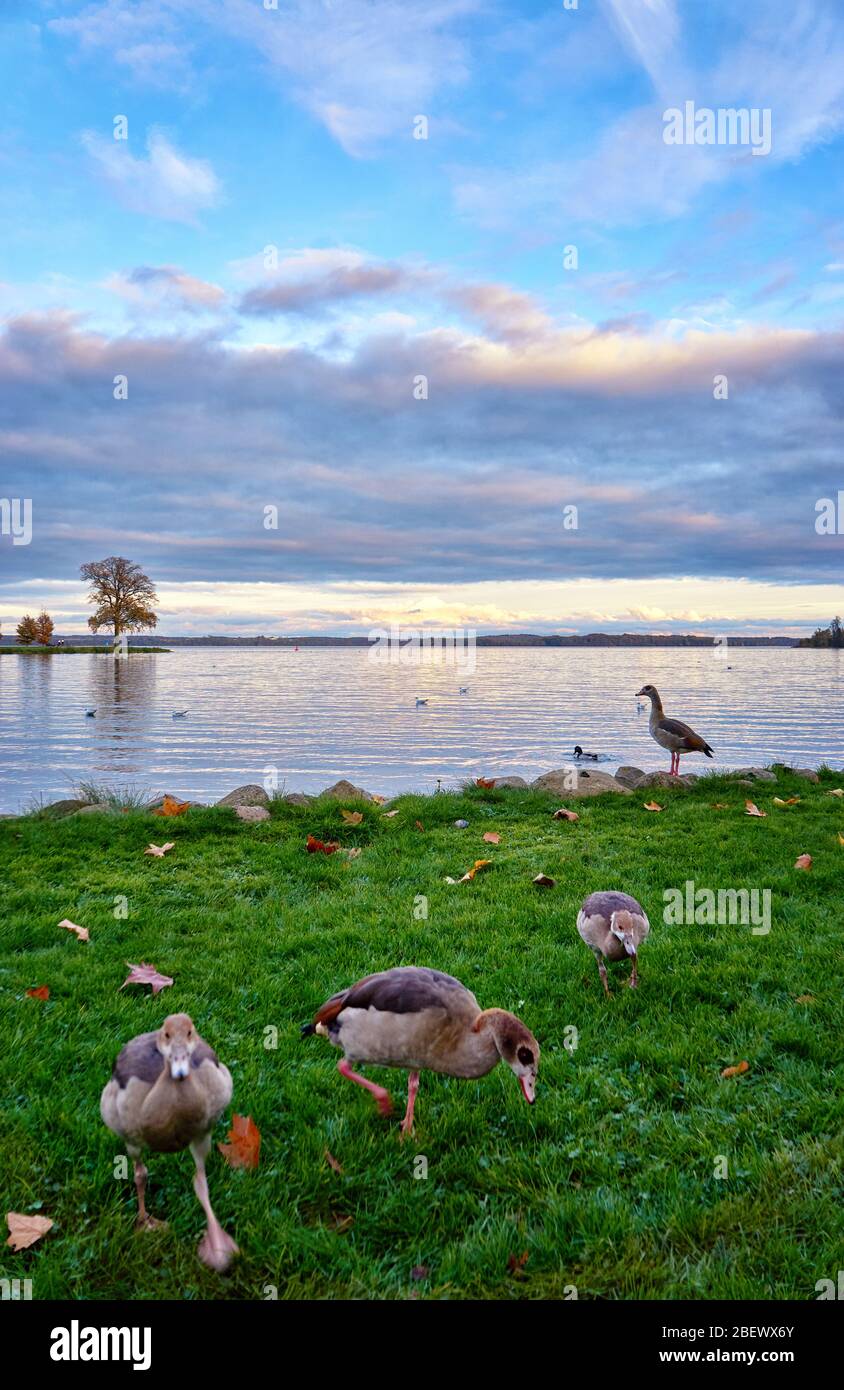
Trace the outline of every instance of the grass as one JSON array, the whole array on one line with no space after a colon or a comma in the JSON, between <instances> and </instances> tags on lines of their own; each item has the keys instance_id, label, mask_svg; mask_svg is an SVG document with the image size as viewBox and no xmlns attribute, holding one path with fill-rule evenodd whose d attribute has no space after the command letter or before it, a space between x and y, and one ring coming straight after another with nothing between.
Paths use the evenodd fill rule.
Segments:
<instances>
[{"instance_id":1,"label":"grass","mask_svg":"<svg viewBox=\"0 0 844 1390\"><path fill-rule=\"evenodd\" d=\"M656 791L662 814L643 810L650 793L582 800L576 826L550 819L555 803L537 792L490 792L401 799L394 819L367 804L361 825L345 826L338 803L323 799L304 809L275 801L269 821L246 825L226 810L199 810L165 822L140 811L48 822L38 817L0 822L4 899L0 941L1 1078L0 1209L48 1214L56 1224L37 1246L16 1255L4 1247L0 1275L33 1279L33 1297L239 1299L286 1298L485 1299L600 1298L815 1298L815 1283L840 1268L844 1231L841 942L844 804L828 794L841 774L824 774L820 787L786 775L751 792L767 819L744 815L744 789L711 777L690 792ZM519 1012L543 1045L536 1106L528 1108L503 1065L477 1083L423 1075L414 1140L404 1145L364 1092L336 1074L337 1053L321 1038L299 1039L299 1026L330 993L368 972L403 963L428 964L460 976L482 1002ZM171 1223L162 1233L134 1235L134 1186L114 1175L119 1145L99 1120L98 1099L120 1045L177 1010L187 1010L233 1072L235 1111L252 1116L264 1136L258 1171L232 1171L214 1151L208 1174L216 1211L243 1251L228 1277L214 1276L194 1257L203 1217L192 1191L190 1155L154 1156L150 1162L149 1209ZM585 893L612 885L637 895L652 918L638 992L625 988L626 966L611 967L613 998L604 999L593 959L576 934L575 915ZM668 926L662 922L663 890L690 879L699 886L771 889L772 930L756 937L747 926ZM128 962L151 962L176 982L158 998L122 985ZM356 860L305 853L306 834L363 847ZM494 864L469 884L446 885L482 856ZM401 1117L404 1075L372 1069L393 1091ZM56 926L65 916L91 929L87 946ZM164 860L143 857L148 840L177 842ZM746 1058L747 1074L722 1080L721 1070ZM540 870L558 880L551 892L531 886ZM792 868L803 851L815 857L810 873ZM41 984L52 991L46 1004L24 994ZM772 796L800 795L799 805L777 807ZM481 839L492 828L502 836L496 848Z\"/></svg>"},{"instance_id":2,"label":"grass","mask_svg":"<svg viewBox=\"0 0 844 1390\"><path fill-rule=\"evenodd\" d=\"M5 645L0 642L0 656L9 654L24 655L101 654L113 655L113 646L78 645L49 646L36 644L20 645ZM155 647L142 647L133 645L128 647L129 654L140 653L167 653L170 649Z\"/></svg>"}]
</instances>

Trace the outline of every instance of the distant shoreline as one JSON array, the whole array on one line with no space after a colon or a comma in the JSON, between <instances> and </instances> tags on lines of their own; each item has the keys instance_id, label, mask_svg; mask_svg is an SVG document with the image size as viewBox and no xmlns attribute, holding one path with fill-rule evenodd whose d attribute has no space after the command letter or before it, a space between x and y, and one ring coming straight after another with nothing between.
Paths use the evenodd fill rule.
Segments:
<instances>
[{"instance_id":1,"label":"distant shoreline","mask_svg":"<svg viewBox=\"0 0 844 1390\"><path fill-rule=\"evenodd\" d=\"M74 654L114 655L113 646L99 646L92 644L82 644L76 645L68 644L47 646L35 644L25 646L14 644L0 644L0 655L8 655L12 654L34 656ZM135 654L152 653L167 653L170 649L163 647L134 646L130 642L129 650Z\"/></svg>"},{"instance_id":2,"label":"distant shoreline","mask_svg":"<svg viewBox=\"0 0 844 1390\"><path fill-rule=\"evenodd\" d=\"M578 635L526 634L477 635L474 640L476 648L590 648L594 647L643 648L652 647L712 649L716 647L723 648L791 649L800 646L803 639L790 637L727 636L720 638L690 634L644 634L630 633L615 635L600 633ZM219 634L200 637L163 637L159 640L166 645L151 647L129 638L128 645L132 651L161 652L183 647L250 648L257 647L275 649L338 647L368 648L373 646L373 640L366 636L313 635L269 637L230 637ZM10 639L0 637L0 654L11 652L29 653L38 652L102 653L113 651L111 644L104 646L83 636L71 635L62 639L65 645L61 647L22 647ZM399 629L400 635L407 643L413 631L417 637L424 632L433 639L437 634L437 628ZM461 630L455 629L446 634L450 639L459 638Z\"/></svg>"}]
</instances>

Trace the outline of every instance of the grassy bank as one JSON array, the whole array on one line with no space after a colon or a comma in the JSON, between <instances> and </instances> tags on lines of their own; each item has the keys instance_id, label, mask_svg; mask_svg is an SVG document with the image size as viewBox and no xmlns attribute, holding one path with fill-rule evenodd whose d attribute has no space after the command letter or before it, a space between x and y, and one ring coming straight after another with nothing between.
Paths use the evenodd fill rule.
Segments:
<instances>
[{"instance_id":1,"label":"grassy bank","mask_svg":"<svg viewBox=\"0 0 844 1390\"><path fill-rule=\"evenodd\" d=\"M844 800L829 795L840 773L815 786L791 776L749 791L714 777L689 790L604 796L576 803L577 825L551 819L555 802L535 792L485 792L402 799L395 818L368 804L360 826L345 825L338 802L273 806L270 821L249 825L213 808L166 821L141 812L0 821L4 900L0 952L2 1209L47 1214L56 1225L32 1250L0 1257L2 1276L32 1278L35 1298L264 1298L272 1285L281 1297L560 1299L571 1285L585 1298L814 1298L815 1283L840 1268L844 1230L842 1160L842 896ZM299 1039L299 1027L328 994L366 973L401 963L427 964L457 975L488 1005L512 1009L534 1030L543 1048L536 1105L529 1109L503 1066L476 1083L422 1075L415 1139L405 1146L365 1093L337 1076L337 1054L323 1039ZM214 1208L243 1251L228 1277L214 1276L194 1258L203 1216L192 1192L190 1155L150 1159L149 1209L171 1223L165 1232L134 1235L134 1186L112 1175L119 1146L98 1118L98 1097L121 1043L186 1009L234 1074L234 1110L252 1116L264 1136L258 1170L233 1172L214 1151L208 1174ZM653 930L641 957L641 989L628 990L625 966L611 967L613 998L604 999L594 962L573 925L583 895L603 886L630 890L648 910ZM664 925L663 890L689 879L699 887L772 890L771 933L753 936L749 926ZM122 985L128 962L148 962L176 980L159 998ZM305 853L306 834L363 848L354 860ZM405 1074L371 1070L390 1087L401 1111ZM494 862L472 882L448 886L480 857ZM90 929L87 946L56 926L65 917ZM144 858L146 844L176 841L166 859ZM747 1059L746 1074L724 1080L721 1069ZM532 887L540 870L558 880L552 891ZM47 1003L24 995L42 984L51 990ZM815 859L809 873L792 867L803 852ZM746 794L768 817L745 815Z\"/></svg>"},{"instance_id":2,"label":"grassy bank","mask_svg":"<svg viewBox=\"0 0 844 1390\"><path fill-rule=\"evenodd\" d=\"M101 654L113 655L114 650L112 645L103 646L83 645L48 646L35 644L31 645L6 645L0 644L0 656L9 654L22 655ZM159 647L142 647L130 645L128 649L129 654L140 653L163 653L171 650Z\"/></svg>"}]
</instances>

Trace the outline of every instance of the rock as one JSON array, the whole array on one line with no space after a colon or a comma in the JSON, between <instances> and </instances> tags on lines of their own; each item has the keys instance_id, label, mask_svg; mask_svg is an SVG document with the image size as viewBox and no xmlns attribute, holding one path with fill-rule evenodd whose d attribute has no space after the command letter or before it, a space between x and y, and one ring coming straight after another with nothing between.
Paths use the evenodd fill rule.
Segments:
<instances>
[{"instance_id":1,"label":"rock","mask_svg":"<svg viewBox=\"0 0 844 1390\"><path fill-rule=\"evenodd\" d=\"M759 767L746 767L733 770L732 776L742 778L766 782L776 782L776 775L768 769Z\"/></svg>"},{"instance_id":2,"label":"rock","mask_svg":"<svg viewBox=\"0 0 844 1390\"><path fill-rule=\"evenodd\" d=\"M735 784L748 788L752 788L754 784L753 780L748 778L742 778L738 779L735 779Z\"/></svg>"},{"instance_id":3,"label":"rock","mask_svg":"<svg viewBox=\"0 0 844 1390\"><path fill-rule=\"evenodd\" d=\"M700 780L700 775L691 773L686 774L681 774L678 779L681 782L688 787L694 787Z\"/></svg>"},{"instance_id":4,"label":"rock","mask_svg":"<svg viewBox=\"0 0 844 1390\"><path fill-rule=\"evenodd\" d=\"M458 819L453 823L455 827L461 829L468 828L469 824L468 820L462 819Z\"/></svg>"},{"instance_id":5,"label":"rock","mask_svg":"<svg viewBox=\"0 0 844 1390\"><path fill-rule=\"evenodd\" d=\"M282 799L286 803L298 806L309 806L313 798L306 794L298 792L285 794Z\"/></svg>"},{"instance_id":6,"label":"rock","mask_svg":"<svg viewBox=\"0 0 844 1390\"><path fill-rule=\"evenodd\" d=\"M217 806L238 808L243 807L269 807L269 796L263 787L256 784L248 784L233 790L216 802Z\"/></svg>"},{"instance_id":7,"label":"rock","mask_svg":"<svg viewBox=\"0 0 844 1390\"><path fill-rule=\"evenodd\" d=\"M503 788L522 789L527 789L529 784L525 779L517 775L509 775L495 778L495 791Z\"/></svg>"},{"instance_id":8,"label":"rock","mask_svg":"<svg viewBox=\"0 0 844 1390\"><path fill-rule=\"evenodd\" d=\"M677 775L671 774L663 770L659 770L644 775L637 785L637 790L654 787L667 788L676 788L683 785L683 780Z\"/></svg>"},{"instance_id":9,"label":"rock","mask_svg":"<svg viewBox=\"0 0 844 1390\"><path fill-rule=\"evenodd\" d=\"M593 796L606 792L614 792L627 795L631 794L630 789L624 786L612 776L604 772L576 770L576 778L571 767L548 772L531 783L532 789L549 792L562 799Z\"/></svg>"},{"instance_id":10,"label":"rock","mask_svg":"<svg viewBox=\"0 0 844 1390\"><path fill-rule=\"evenodd\" d=\"M90 814L117 814L116 808L110 804L100 803L82 805L80 809L69 813L69 817Z\"/></svg>"},{"instance_id":11,"label":"rock","mask_svg":"<svg viewBox=\"0 0 844 1390\"><path fill-rule=\"evenodd\" d=\"M69 798L60 800L43 806L41 810L52 818L56 818L70 814L92 805L83 799Z\"/></svg>"},{"instance_id":12,"label":"rock","mask_svg":"<svg viewBox=\"0 0 844 1390\"><path fill-rule=\"evenodd\" d=\"M618 769L615 775L616 780L628 788L633 789L638 786L639 782L647 775L644 770L631 766L624 765Z\"/></svg>"},{"instance_id":13,"label":"rock","mask_svg":"<svg viewBox=\"0 0 844 1390\"><path fill-rule=\"evenodd\" d=\"M360 788L356 787L346 779L341 779L332 786L323 790L321 795L343 800L360 800L369 801L373 799L370 793Z\"/></svg>"},{"instance_id":14,"label":"rock","mask_svg":"<svg viewBox=\"0 0 844 1390\"><path fill-rule=\"evenodd\" d=\"M792 774L814 783L819 783L819 778L817 772L812 769L806 768L792 768Z\"/></svg>"},{"instance_id":15,"label":"rock","mask_svg":"<svg viewBox=\"0 0 844 1390\"><path fill-rule=\"evenodd\" d=\"M254 822L268 820L270 819L270 812L266 807L258 805L240 805L235 808L237 817L244 821Z\"/></svg>"}]
</instances>

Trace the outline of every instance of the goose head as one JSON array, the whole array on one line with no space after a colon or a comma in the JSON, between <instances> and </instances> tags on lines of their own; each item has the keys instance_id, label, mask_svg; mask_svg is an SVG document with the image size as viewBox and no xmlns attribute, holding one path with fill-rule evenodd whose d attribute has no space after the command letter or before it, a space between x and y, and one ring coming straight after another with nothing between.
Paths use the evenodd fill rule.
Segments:
<instances>
[{"instance_id":1,"label":"goose head","mask_svg":"<svg viewBox=\"0 0 844 1390\"><path fill-rule=\"evenodd\" d=\"M490 1030L500 1057L509 1067L517 1078L526 1101L532 1105L535 1100L535 1090L540 1052L539 1045L530 1031L515 1015L499 1009L491 1009L481 1015L481 1020Z\"/></svg>"},{"instance_id":2,"label":"goose head","mask_svg":"<svg viewBox=\"0 0 844 1390\"><path fill-rule=\"evenodd\" d=\"M646 934L644 923L641 918L624 910L612 912L610 924L610 931L623 945L628 955L635 958L642 941Z\"/></svg>"},{"instance_id":3,"label":"goose head","mask_svg":"<svg viewBox=\"0 0 844 1390\"><path fill-rule=\"evenodd\" d=\"M637 693L637 697L644 696L658 702L659 700L659 695L656 687L651 684L645 684Z\"/></svg>"},{"instance_id":4,"label":"goose head","mask_svg":"<svg viewBox=\"0 0 844 1390\"><path fill-rule=\"evenodd\" d=\"M173 1080L181 1080L189 1075L191 1067L191 1057L198 1041L198 1036L191 1018L186 1014L182 1013L168 1016L158 1033L157 1043L158 1049L164 1059Z\"/></svg>"}]
</instances>

